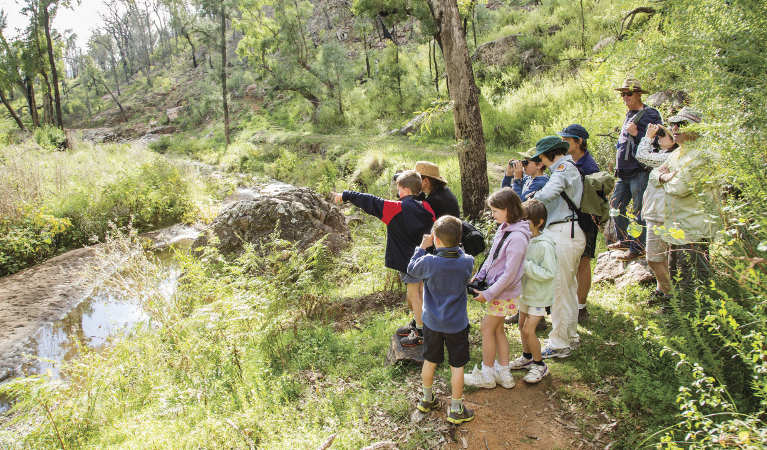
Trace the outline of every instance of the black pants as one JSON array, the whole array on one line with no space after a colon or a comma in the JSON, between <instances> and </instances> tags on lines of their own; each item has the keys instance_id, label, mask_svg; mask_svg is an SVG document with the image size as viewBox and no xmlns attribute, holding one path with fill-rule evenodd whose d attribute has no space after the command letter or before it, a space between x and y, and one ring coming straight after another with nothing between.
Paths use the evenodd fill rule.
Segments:
<instances>
[{"instance_id":1,"label":"black pants","mask_svg":"<svg viewBox=\"0 0 767 450\"><path fill-rule=\"evenodd\" d=\"M692 294L698 286L704 285L708 284L712 274L709 258L709 241L682 245L672 245L670 250L669 261L669 268L672 279L678 279L677 287L682 294Z\"/></svg>"}]
</instances>

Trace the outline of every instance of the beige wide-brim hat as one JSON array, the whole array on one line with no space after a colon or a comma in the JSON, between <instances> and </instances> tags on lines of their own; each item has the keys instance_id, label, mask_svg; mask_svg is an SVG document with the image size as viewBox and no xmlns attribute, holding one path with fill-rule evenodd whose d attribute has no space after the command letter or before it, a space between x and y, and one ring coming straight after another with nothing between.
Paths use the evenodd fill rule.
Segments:
<instances>
[{"instance_id":1,"label":"beige wide-brim hat","mask_svg":"<svg viewBox=\"0 0 767 450\"><path fill-rule=\"evenodd\" d=\"M426 161L417 161L414 169L420 176L427 176L434 179L438 180L444 183L448 183L445 179L440 176L439 169L437 165L433 163Z\"/></svg>"},{"instance_id":2,"label":"beige wide-brim hat","mask_svg":"<svg viewBox=\"0 0 767 450\"><path fill-rule=\"evenodd\" d=\"M619 87L615 87L614 90L625 92L632 92L647 93L649 92L642 89L641 83L637 80L633 78L628 78L624 80L623 85Z\"/></svg>"}]
</instances>

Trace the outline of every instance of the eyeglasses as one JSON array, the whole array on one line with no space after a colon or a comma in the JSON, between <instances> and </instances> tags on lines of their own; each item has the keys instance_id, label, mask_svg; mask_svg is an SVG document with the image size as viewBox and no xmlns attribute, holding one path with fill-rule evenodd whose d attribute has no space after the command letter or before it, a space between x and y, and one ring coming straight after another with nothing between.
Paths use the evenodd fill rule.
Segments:
<instances>
[{"instance_id":1,"label":"eyeglasses","mask_svg":"<svg viewBox=\"0 0 767 450\"><path fill-rule=\"evenodd\" d=\"M683 127L688 123L683 121L681 122L675 122L670 124L670 128L673 130L674 129L679 129Z\"/></svg>"},{"instance_id":2,"label":"eyeglasses","mask_svg":"<svg viewBox=\"0 0 767 450\"><path fill-rule=\"evenodd\" d=\"M540 163L541 162L541 158L539 157L534 157L536 158L531 158L531 161L536 163Z\"/></svg>"},{"instance_id":3,"label":"eyeglasses","mask_svg":"<svg viewBox=\"0 0 767 450\"><path fill-rule=\"evenodd\" d=\"M521 162L523 167L528 167L526 166L530 163L529 162L528 160L522 160Z\"/></svg>"},{"instance_id":4,"label":"eyeglasses","mask_svg":"<svg viewBox=\"0 0 767 450\"><path fill-rule=\"evenodd\" d=\"M620 96L621 95L623 97L628 97L633 96L635 92L621 92Z\"/></svg>"}]
</instances>

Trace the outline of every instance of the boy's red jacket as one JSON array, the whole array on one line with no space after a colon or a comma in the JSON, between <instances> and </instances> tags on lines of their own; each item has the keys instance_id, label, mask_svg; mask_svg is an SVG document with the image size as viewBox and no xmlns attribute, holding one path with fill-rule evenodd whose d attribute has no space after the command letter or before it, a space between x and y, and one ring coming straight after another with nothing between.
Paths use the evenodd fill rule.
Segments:
<instances>
[{"instance_id":1,"label":"boy's red jacket","mask_svg":"<svg viewBox=\"0 0 767 450\"><path fill-rule=\"evenodd\" d=\"M431 228L435 219L435 215L430 205L425 201L416 200L413 196L407 196L398 201L390 201L373 195L351 191L343 191L342 196L343 201L352 203L367 213L379 218L387 225L387 238L385 256L385 266L406 273L409 261L416 247L420 245L423 235L431 233Z\"/></svg>"}]
</instances>

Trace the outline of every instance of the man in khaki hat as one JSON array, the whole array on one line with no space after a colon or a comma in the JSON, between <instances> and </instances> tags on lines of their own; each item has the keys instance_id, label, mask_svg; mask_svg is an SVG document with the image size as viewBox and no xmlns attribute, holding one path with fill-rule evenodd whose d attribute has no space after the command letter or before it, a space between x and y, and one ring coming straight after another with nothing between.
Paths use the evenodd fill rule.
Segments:
<instances>
[{"instance_id":1,"label":"man in khaki hat","mask_svg":"<svg viewBox=\"0 0 767 450\"><path fill-rule=\"evenodd\" d=\"M640 164L635 158L638 142L645 133L648 125L662 123L661 115L657 110L643 104L641 95L647 92L642 87L638 80L628 77L621 86L614 89L619 91L627 111L616 146L616 174L617 180L613 194L610 201L611 207L618 210L620 214L614 220L618 241L607 247L611 249L626 249L623 253L617 256L620 260L632 260L644 254L645 238L646 234L641 214L643 195L647 185L649 172L647 167ZM637 237L633 237L627 233L629 222L626 211L629 202L632 202L634 219L642 228L641 234Z\"/></svg>"},{"instance_id":2,"label":"man in khaki hat","mask_svg":"<svg viewBox=\"0 0 767 450\"><path fill-rule=\"evenodd\" d=\"M435 214L436 218L446 215L451 215L455 217L460 217L460 211L458 201L456 197L447 186L446 180L441 176L437 165L431 162L425 161L417 161L414 170L422 177L422 191L425 195L425 199L432 208Z\"/></svg>"}]
</instances>

